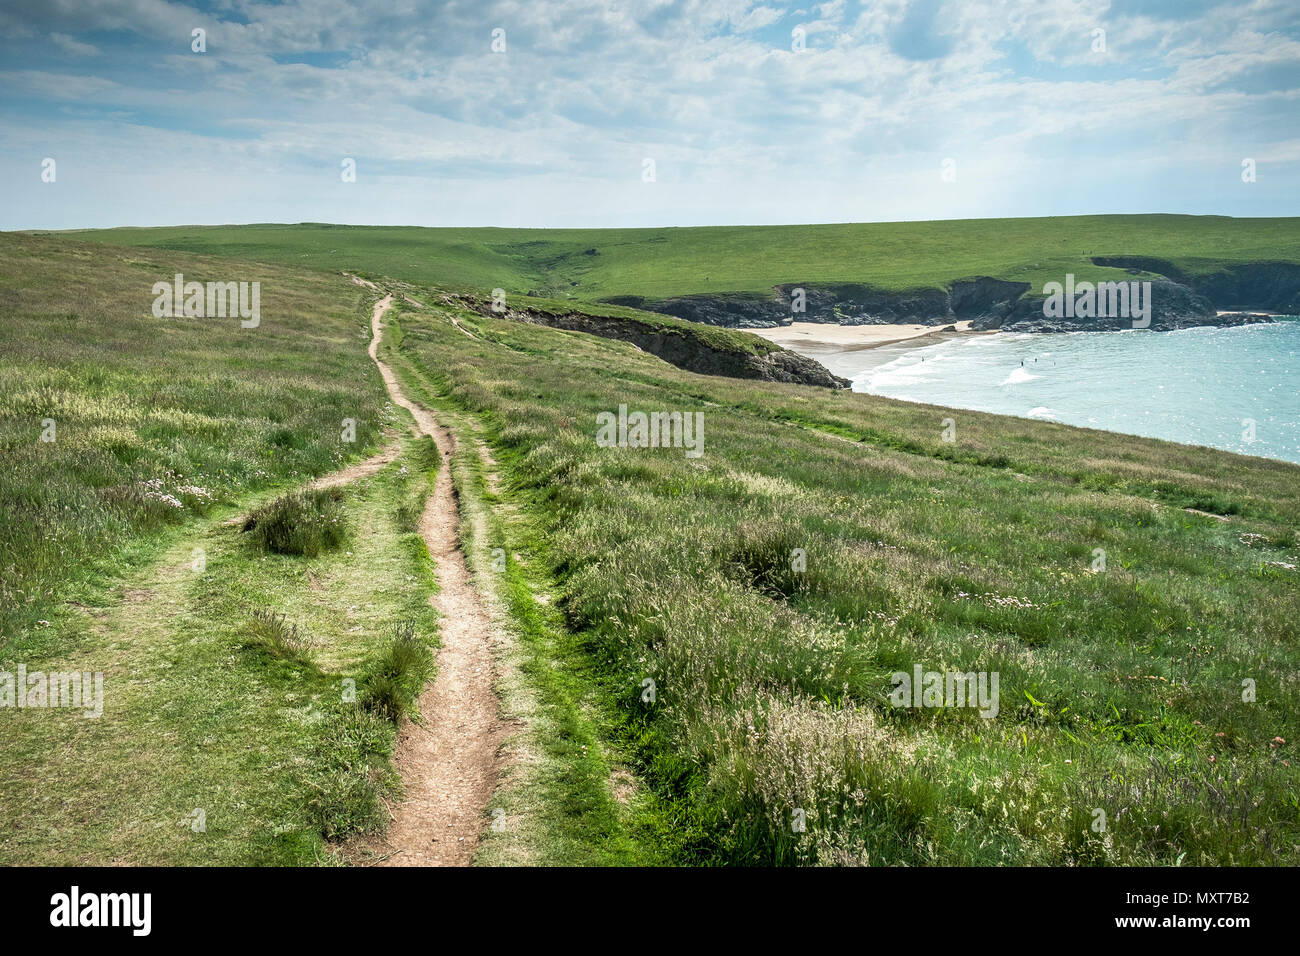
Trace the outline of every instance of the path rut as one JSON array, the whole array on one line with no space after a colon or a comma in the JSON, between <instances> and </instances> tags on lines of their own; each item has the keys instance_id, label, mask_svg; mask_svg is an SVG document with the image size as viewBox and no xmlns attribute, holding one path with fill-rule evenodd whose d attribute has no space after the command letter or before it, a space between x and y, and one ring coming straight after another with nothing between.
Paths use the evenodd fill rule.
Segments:
<instances>
[{"instance_id":1,"label":"path rut","mask_svg":"<svg viewBox=\"0 0 1300 956\"><path fill-rule=\"evenodd\" d=\"M469 864L484 829L487 808L501 768L500 748L507 732L495 694L491 622L483 601L474 586L457 539L458 511L449 461L456 447L453 434L440 426L429 411L406 398L391 369L378 358L383 316L393 299L391 293L374 305L370 351L393 401L412 414L420 432L432 437L444 459L418 528L435 562L439 591L431 601L442 616L440 624L442 646L438 654L436 679L426 686L419 699L421 723L403 722L394 758L405 785L405 799L394 808L391 825L383 837L368 842L382 865L436 866Z\"/></svg>"}]
</instances>

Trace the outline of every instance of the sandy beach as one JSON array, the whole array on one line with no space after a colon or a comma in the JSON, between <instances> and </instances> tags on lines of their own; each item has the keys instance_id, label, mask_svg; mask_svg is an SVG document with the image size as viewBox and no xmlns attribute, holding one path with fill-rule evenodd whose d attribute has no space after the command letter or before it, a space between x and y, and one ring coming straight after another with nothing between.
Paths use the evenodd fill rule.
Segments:
<instances>
[{"instance_id":1,"label":"sandy beach","mask_svg":"<svg viewBox=\"0 0 1300 956\"><path fill-rule=\"evenodd\" d=\"M968 320L939 326L912 324L851 325L808 322L795 322L790 325L773 328L760 328L748 330L786 348L801 352L848 352L874 348L934 335L970 332L972 323Z\"/></svg>"},{"instance_id":2,"label":"sandy beach","mask_svg":"<svg viewBox=\"0 0 1300 956\"><path fill-rule=\"evenodd\" d=\"M868 325L843 325L827 323L796 322L788 326L747 330L779 345L818 361L832 373L852 380L873 368L889 363L911 348L923 347L959 336L994 334L973 331L969 320L939 325L924 325L907 323Z\"/></svg>"}]
</instances>

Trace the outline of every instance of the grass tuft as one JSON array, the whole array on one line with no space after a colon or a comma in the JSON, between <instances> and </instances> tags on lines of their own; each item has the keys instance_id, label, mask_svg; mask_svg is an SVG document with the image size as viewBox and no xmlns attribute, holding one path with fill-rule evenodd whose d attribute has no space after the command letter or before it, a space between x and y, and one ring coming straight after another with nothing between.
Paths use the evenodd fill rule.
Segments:
<instances>
[{"instance_id":1,"label":"grass tuft","mask_svg":"<svg viewBox=\"0 0 1300 956\"><path fill-rule=\"evenodd\" d=\"M277 658L302 663L312 663L312 649L317 645L310 635L296 624L288 621L286 615L259 609L252 612L247 628L248 646L262 648Z\"/></svg>"},{"instance_id":2,"label":"grass tuft","mask_svg":"<svg viewBox=\"0 0 1300 956\"><path fill-rule=\"evenodd\" d=\"M346 539L345 510L342 491L336 487L285 494L251 513L244 523L243 530L251 534L254 542L266 552L313 557L340 547Z\"/></svg>"},{"instance_id":3,"label":"grass tuft","mask_svg":"<svg viewBox=\"0 0 1300 956\"><path fill-rule=\"evenodd\" d=\"M390 721L395 722L412 710L415 701L432 671L433 658L427 642L418 637L413 622L403 621L396 626L394 636L367 676L359 702L363 710Z\"/></svg>"}]
</instances>

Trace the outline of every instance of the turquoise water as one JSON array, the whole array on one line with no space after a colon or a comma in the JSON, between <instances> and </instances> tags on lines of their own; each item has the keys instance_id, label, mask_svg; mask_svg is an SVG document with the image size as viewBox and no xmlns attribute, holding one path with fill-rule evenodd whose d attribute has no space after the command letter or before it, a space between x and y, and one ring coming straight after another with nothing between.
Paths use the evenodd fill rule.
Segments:
<instances>
[{"instance_id":1,"label":"turquoise water","mask_svg":"<svg viewBox=\"0 0 1300 956\"><path fill-rule=\"evenodd\" d=\"M1001 334L959 337L922 347L896 346L853 354L861 368L849 370L842 355L835 370L852 378L854 390L908 400L1047 420L1230 450L1235 452L1300 462L1300 319L1291 317L1275 323L1233 328L1200 328L1166 332L1149 331L1053 334ZM1249 438L1250 421L1254 421L1253 440Z\"/></svg>"}]
</instances>

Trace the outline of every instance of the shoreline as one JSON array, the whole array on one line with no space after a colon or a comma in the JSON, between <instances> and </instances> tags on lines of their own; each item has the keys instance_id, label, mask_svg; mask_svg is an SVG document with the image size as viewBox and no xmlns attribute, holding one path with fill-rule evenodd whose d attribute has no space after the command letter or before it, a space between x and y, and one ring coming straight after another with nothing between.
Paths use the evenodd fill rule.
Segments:
<instances>
[{"instance_id":1,"label":"shoreline","mask_svg":"<svg viewBox=\"0 0 1300 956\"><path fill-rule=\"evenodd\" d=\"M909 350L960 338L999 334L995 331L977 331L972 329L970 319L941 325L923 325L906 323L851 325L824 323L800 322L778 327L747 330L791 351L816 361L833 374L852 381L870 369L888 363Z\"/></svg>"},{"instance_id":2,"label":"shoreline","mask_svg":"<svg viewBox=\"0 0 1300 956\"><path fill-rule=\"evenodd\" d=\"M905 342L916 343L932 338L995 334L995 332L978 332L972 329L970 319L939 326L905 323L891 324L843 325L830 323L798 322L772 328L754 328L746 330L785 348L814 356L818 353L842 354L878 348Z\"/></svg>"},{"instance_id":3,"label":"shoreline","mask_svg":"<svg viewBox=\"0 0 1300 956\"><path fill-rule=\"evenodd\" d=\"M828 356L842 355L907 343L918 346L959 337L997 335L1002 329L974 330L970 319L938 326L909 323L892 323L849 325L803 321L775 327L749 328L744 330L790 350L821 360ZM1269 323L1286 317L1285 313L1265 312L1217 311L1216 317L1251 315L1265 317ZM1235 323L1220 325L1205 323L1207 328L1232 327ZM1070 334L1078 330L1040 334Z\"/></svg>"}]
</instances>

